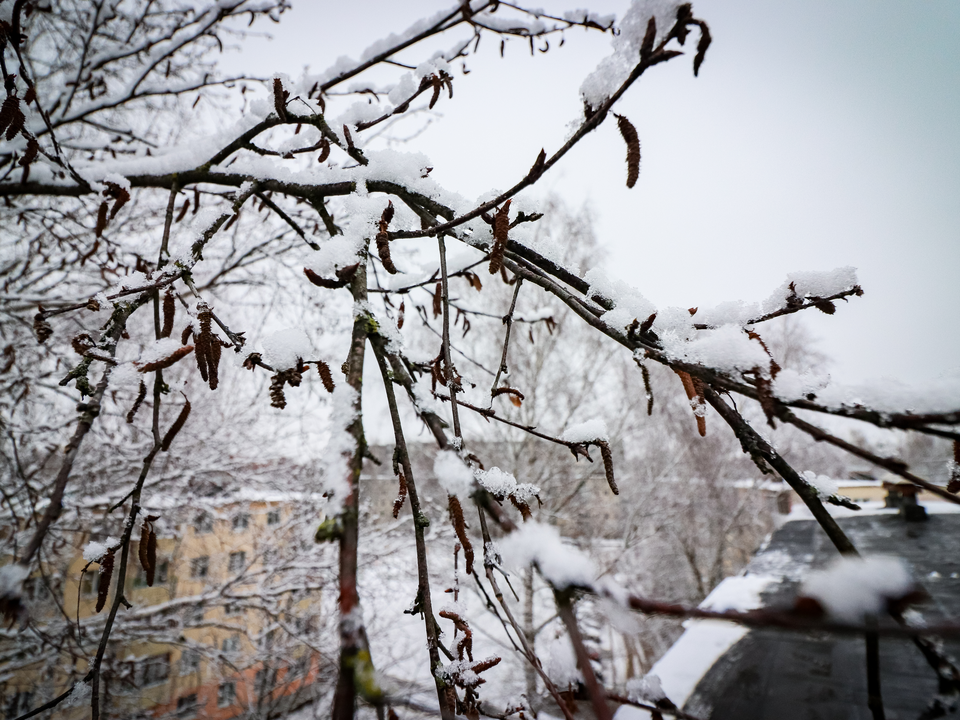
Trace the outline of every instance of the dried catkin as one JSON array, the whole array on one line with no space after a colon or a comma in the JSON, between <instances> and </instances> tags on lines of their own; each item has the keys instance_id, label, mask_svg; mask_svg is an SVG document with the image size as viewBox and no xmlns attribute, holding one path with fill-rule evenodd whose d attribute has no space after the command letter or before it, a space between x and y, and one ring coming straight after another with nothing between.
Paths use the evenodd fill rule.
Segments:
<instances>
[{"instance_id":1,"label":"dried catkin","mask_svg":"<svg viewBox=\"0 0 960 720\"><path fill-rule=\"evenodd\" d=\"M317 363L318 372L325 389L330 393L334 392L335 387L330 368L327 363L322 360L318 360Z\"/></svg>"},{"instance_id":2,"label":"dried catkin","mask_svg":"<svg viewBox=\"0 0 960 720\"><path fill-rule=\"evenodd\" d=\"M148 563L145 568L147 585L151 588L154 584L157 552L157 538L155 532L151 526L149 532L146 555Z\"/></svg>"},{"instance_id":3,"label":"dried catkin","mask_svg":"<svg viewBox=\"0 0 960 720\"><path fill-rule=\"evenodd\" d=\"M448 507L453 524L457 535L464 549L464 553L467 575L471 574L473 566L474 556L472 545L466 533L466 528L462 508L458 498L454 495L448 495Z\"/></svg>"},{"instance_id":4,"label":"dried catkin","mask_svg":"<svg viewBox=\"0 0 960 720\"><path fill-rule=\"evenodd\" d=\"M609 486L614 495L619 495L619 490L615 480L614 471L612 451L608 443L604 441L597 441L597 445L599 446L604 467L605 476Z\"/></svg>"},{"instance_id":5,"label":"dried catkin","mask_svg":"<svg viewBox=\"0 0 960 720\"><path fill-rule=\"evenodd\" d=\"M106 603L109 593L110 584L114 567L114 551L110 550L100 559L100 570L98 594L95 610L98 614L103 609Z\"/></svg>"},{"instance_id":6,"label":"dried catkin","mask_svg":"<svg viewBox=\"0 0 960 720\"><path fill-rule=\"evenodd\" d=\"M507 200L494 216L493 221L493 230L494 242L490 254L489 274L495 274L501 271L503 267L503 258L508 240L509 220L509 210L512 200Z\"/></svg>"},{"instance_id":7,"label":"dried catkin","mask_svg":"<svg viewBox=\"0 0 960 720\"><path fill-rule=\"evenodd\" d=\"M275 110L279 119L285 123L287 120L287 114L285 109L287 92L285 91L279 78L274 78L273 82L274 102Z\"/></svg>"},{"instance_id":8,"label":"dried catkin","mask_svg":"<svg viewBox=\"0 0 960 720\"><path fill-rule=\"evenodd\" d=\"M142 373L152 372L170 367L194 350L194 345L186 345L180 347L170 355L154 362L148 363L139 367L139 371Z\"/></svg>"},{"instance_id":9,"label":"dried catkin","mask_svg":"<svg viewBox=\"0 0 960 720\"><path fill-rule=\"evenodd\" d=\"M619 130L627 146L627 156L628 174L626 184L628 188L633 188L637 181L639 175L640 159L641 159L639 138L636 129L628 119L621 115L616 115Z\"/></svg>"},{"instance_id":10,"label":"dried catkin","mask_svg":"<svg viewBox=\"0 0 960 720\"><path fill-rule=\"evenodd\" d=\"M145 398L147 389L143 380L141 378L138 394L134 404L126 416L126 421L128 424L132 424L138 410Z\"/></svg>"},{"instance_id":11,"label":"dried catkin","mask_svg":"<svg viewBox=\"0 0 960 720\"><path fill-rule=\"evenodd\" d=\"M176 313L175 296L172 289L168 289L164 295L162 310L163 310L163 320L160 338L169 338L172 332Z\"/></svg>"},{"instance_id":12,"label":"dried catkin","mask_svg":"<svg viewBox=\"0 0 960 720\"><path fill-rule=\"evenodd\" d=\"M141 526L141 537L138 546L138 557L141 565L146 574L149 563L147 551L148 541L150 530L150 526L148 522L144 521Z\"/></svg>"},{"instance_id":13,"label":"dried catkin","mask_svg":"<svg viewBox=\"0 0 960 720\"><path fill-rule=\"evenodd\" d=\"M182 428L190 414L191 408L190 401L185 399L185 404L178 416L163 438L161 444L161 451L168 451L173 440Z\"/></svg>"},{"instance_id":14,"label":"dried catkin","mask_svg":"<svg viewBox=\"0 0 960 720\"><path fill-rule=\"evenodd\" d=\"M402 467L398 467L399 483L399 490L393 506L393 518L397 518L407 495L407 481Z\"/></svg>"}]
</instances>

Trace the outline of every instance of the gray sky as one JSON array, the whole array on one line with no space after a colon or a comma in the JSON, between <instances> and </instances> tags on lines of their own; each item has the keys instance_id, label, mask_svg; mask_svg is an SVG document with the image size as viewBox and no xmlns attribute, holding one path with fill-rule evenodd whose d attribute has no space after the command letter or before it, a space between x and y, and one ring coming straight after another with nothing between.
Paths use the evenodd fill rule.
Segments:
<instances>
[{"instance_id":1,"label":"gray sky","mask_svg":"<svg viewBox=\"0 0 960 720\"><path fill-rule=\"evenodd\" d=\"M960 365L960 282L960 4L952 0L925 0L921 3L811 0L782 2L700 0L694 12L710 24L714 40L698 79L693 79L689 56L649 70L618 107L639 129L643 158L640 179L634 190L625 189L625 149L613 121L606 122L541 181L575 207L587 201L596 213L599 238L608 250L608 267L659 305L706 306L727 300L761 301L793 271L856 265L865 294L829 317L808 310L810 325L834 359L833 376L847 383L874 376L931 379ZM564 141L568 123L579 117L579 82L609 50L609 36L579 31L566 34L565 46L531 58L526 42L509 42L502 61L496 41L488 37L467 61L469 76L456 75L454 101L440 100L438 120L407 145L431 157L435 179L469 198L494 188L505 189L525 174L542 146L551 154ZM270 30L274 40L248 39L241 54L229 55L226 66L266 75L278 70L298 78L306 65L321 71L341 55L358 56L367 45L451 3L430 1L294 2L294 9ZM591 9L623 15L627 2L592 3ZM578 5L539 0L547 12L561 13ZM439 46L450 48L457 32Z\"/></svg>"}]
</instances>

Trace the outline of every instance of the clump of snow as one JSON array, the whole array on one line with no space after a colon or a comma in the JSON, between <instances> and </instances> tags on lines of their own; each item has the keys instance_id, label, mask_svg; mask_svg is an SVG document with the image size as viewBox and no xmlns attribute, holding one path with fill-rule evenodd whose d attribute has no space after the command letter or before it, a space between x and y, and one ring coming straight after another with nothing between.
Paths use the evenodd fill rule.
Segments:
<instances>
[{"instance_id":1,"label":"clump of snow","mask_svg":"<svg viewBox=\"0 0 960 720\"><path fill-rule=\"evenodd\" d=\"M782 368L774 380L772 386L772 392L778 398L789 401L803 398L811 394L816 395L828 385L830 380L829 374L815 371L806 371L801 373L791 368Z\"/></svg>"},{"instance_id":2,"label":"clump of snow","mask_svg":"<svg viewBox=\"0 0 960 720\"><path fill-rule=\"evenodd\" d=\"M356 404L359 393L345 382L336 384L332 397L332 410L330 422L330 435L320 464L324 480L324 489L329 498L329 504L326 510L329 518L339 514L344 500L349 490L348 478L350 471L349 463L356 446L353 436L348 431L356 416Z\"/></svg>"},{"instance_id":3,"label":"clump of snow","mask_svg":"<svg viewBox=\"0 0 960 720\"><path fill-rule=\"evenodd\" d=\"M505 537L499 545L504 561L516 567L524 567L532 563L536 564L542 576L556 588L561 590L572 585L589 587L593 585L596 575L593 564L588 557L575 547L564 543L557 529L553 527L528 520L520 529Z\"/></svg>"},{"instance_id":4,"label":"clump of snow","mask_svg":"<svg viewBox=\"0 0 960 720\"><path fill-rule=\"evenodd\" d=\"M88 542L83 551L83 558L88 562L100 562L103 557L111 547L116 547L120 542L119 538L112 537L108 537L105 542L93 541Z\"/></svg>"},{"instance_id":5,"label":"clump of snow","mask_svg":"<svg viewBox=\"0 0 960 720\"><path fill-rule=\"evenodd\" d=\"M575 443L583 443L597 440L609 442L609 434L605 422L599 418L594 418L571 426L566 429L561 437L562 441Z\"/></svg>"},{"instance_id":6,"label":"clump of snow","mask_svg":"<svg viewBox=\"0 0 960 720\"><path fill-rule=\"evenodd\" d=\"M279 371L296 367L298 360L309 359L313 352L312 342L301 328L290 328L276 332L261 339L260 344L264 362Z\"/></svg>"},{"instance_id":7,"label":"clump of snow","mask_svg":"<svg viewBox=\"0 0 960 720\"><path fill-rule=\"evenodd\" d=\"M23 581L28 577L30 572L29 568L17 563L13 563L0 568L0 598L16 598L20 596L22 588Z\"/></svg>"},{"instance_id":8,"label":"clump of snow","mask_svg":"<svg viewBox=\"0 0 960 720\"><path fill-rule=\"evenodd\" d=\"M760 607L761 603L761 594L771 583L775 583L779 579L769 575L749 574L726 579L717 586L701 604L701 608L719 612L731 610L744 611Z\"/></svg>"},{"instance_id":9,"label":"clump of snow","mask_svg":"<svg viewBox=\"0 0 960 720\"><path fill-rule=\"evenodd\" d=\"M557 633L545 643L544 653L546 657L545 668L546 673L557 686L563 689L582 681L582 676L577 666L577 660L570 641L566 633Z\"/></svg>"},{"instance_id":10,"label":"clump of snow","mask_svg":"<svg viewBox=\"0 0 960 720\"><path fill-rule=\"evenodd\" d=\"M512 496L520 502L528 502L539 495L540 491L539 487L529 483L518 483L513 475L496 467L492 467L488 470L475 470L474 476L482 487L495 496L501 499L508 496Z\"/></svg>"},{"instance_id":11,"label":"clump of snow","mask_svg":"<svg viewBox=\"0 0 960 720\"><path fill-rule=\"evenodd\" d=\"M875 615L884 610L888 601L902 598L916 588L905 563L899 558L887 556L876 556L868 558L840 557L827 569L811 573L801 585L800 595L815 599L833 619L850 623L858 623L863 621L865 615Z\"/></svg>"},{"instance_id":12,"label":"clump of snow","mask_svg":"<svg viewBox=\"0 0 960 720\"><path fill-rule=\"evenodd\" d=\"M92 685L82 681L77 681L74 685L69 696L65 699L63 703L65 707L78 707L86 704L89 700L92 694Z\"/></svg>"},{"instance_id":13,"label":"clump of snow","mask_svg":"<svg viewBox=\"0 0 960 720\"><path fill-rule=\"evenodd\" d=\"M632 678L627 681L626 686L627 694L630 699L636 701L645 701L651 703L655 703L667 697L663 689L660 678L655 674L649 673L642 678Z\"/></svg>"},{"instance_id":14,"label":"clump of snow","mask_svg":"<svg viewBox=\"0 0 960 720\"><path fill-rule=\"evenodd\" d=\"M623 281L608 276L605 272L598 268L593 268L584 275L584 280L590 285L588 297L600 296L609 300L614 303L614 308L603 314L602 319L611 327L622 330L631 325L635 319L642 322L656 311L656 307L635 288Z\"/></svg>"},{"instance_id":15,"label":"clump of snow","mask_svg":"<svg viewBox=\"0 0 960 720\"><path fill-rule=\"evenodd\" d=\"M727 325L713 330L703 331L693 340L686 342L673 333L664 333L661 339L666 353L672 358L713 368L723 372L748 371L758 368L765 372L769 367L770 359L759 343L749 338L738 325Z\"/></svg>"},{"instance_id":16,"label":"clump of snow","mask_svg":"<svg viewBox=\"0 0 960 720\"><path fill-rule=\"evenodd\" d=\"M805 471L801 474L805 481L817 491L819 496L823 499L831 497L839 493L839 483L835 480L825 475L818 475L812 471Z\"/></svg>"},{"instance_id":17,"label":"clump of snow","mask_svg":"<svg viewBox=\"0 0 960 720\"><path fill-rule=\"evenodd\" d=\"M798 298L803 299L809 297L827 297L851 289L858 284L856 268L851 266L847 266L829 271L810 271L790 273L784 282L762 305L763 312L768 313L787 306L787 298L795 294Z\"/></svg>"},{"instance_id":18,"label":"clump of snow","mask_svg":"<svg viewBox=\"0 0 960 720\"><path fill-rule=\"evenodd\" d=\"M639 51L651 16L655 18L657 33L655 44L659 43L672 28L676 20L676 13L680 3L673 0L633 0L619 26L620 33L614 36L612 43L615 52L602 60L597 67L583 82L580 89L583 100L592 107L596 107L612 95L627 78L632 70L639 62Z\"/></svg>"},{"instance_id":19,"label":"clump of snow","mask_svg":"<svg viewBox=\"0 0 960 720\"><path fill-rule=\"evenodd\" d=\"M468 497L473 488L474 472L454 451L445 450L437 453L434 462L434 473L438 481L448 494L463 497Z\"/></svg>"}]
</instances>

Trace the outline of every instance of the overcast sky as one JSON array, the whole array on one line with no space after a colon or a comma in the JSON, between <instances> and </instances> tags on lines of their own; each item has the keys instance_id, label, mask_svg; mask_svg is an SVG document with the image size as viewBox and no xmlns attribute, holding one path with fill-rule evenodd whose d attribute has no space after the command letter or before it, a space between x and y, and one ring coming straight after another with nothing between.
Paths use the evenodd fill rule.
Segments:
<instances>
[{"instance_id":1,"label":"overcast sky","mask_svg":"<svg viewBox=\"0 0 960 720\"><path fill-rule=\"evenodd\" d=\"M850 383L867 376L931 379L960 365L960 281L960 4L954 0L926 0L919 2L816 0L781 2L700 0L694 12L710 24L714 40L698 79L693 79L689 56L649 70L617 108L638 127L643 156L640 180L632 191L625 188L624 148L614 122L605 122L540 183L577 207L586 201L596 213L599 238L608 250L608 267L659 305L706 306L733 299L761 301L793 271L856 265L865 294L829 317L810 311L810 324L835 360L834 377ZM466 62L470 75L456 74L454 100L439 102L441 116L407 146L431 156L436 180L467 197L508 187L525 174L541 147L555 152L580 112L579 83L609 51L609 34L567 32L564 47L531 57L525 41L508 42L504 61L492 37ZM292 11L270 30L273 40L252 39L226 60L227 67L267 75L278 70L298 79L306 65L321 71L342 55L356 57L372 42L452 3L429 0L337 2L294 0ZM608 1L592 4L590 9L622 15L629 3ZM538 0L545 10L559 14L578 5ZM462 32L442 42L447 49Z\"/></svg>"}]
</instances>

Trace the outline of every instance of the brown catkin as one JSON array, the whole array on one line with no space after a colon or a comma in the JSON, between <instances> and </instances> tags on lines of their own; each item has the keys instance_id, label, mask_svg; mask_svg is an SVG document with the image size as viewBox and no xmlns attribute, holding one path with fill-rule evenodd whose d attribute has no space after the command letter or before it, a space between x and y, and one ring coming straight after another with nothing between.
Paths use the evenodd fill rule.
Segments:
<instances>
[{"instance_id":1,"label":"brown catkin","mask_svg":"<svg viewBox=\"0 0 960 720\"><path fill-rule=\"evenodd\" d=\"M161 446L161 451L168 451L173 440L181 429L189 416L191 409L190 401L185 399L185 404L178 417L162 439Z\"/></svg>"},{"instance_id":2,"label":"brown catkin","mask_svg":"<svg viewBox=\"0 0 960 720\"><path fill-rule=\"evenodd\" d=\"M433 295L433 314L435 318L442 314L443 303L442 288L442 282L437 281L434 294Z\"/></svg>"},{"instance_id":3,"label":"brown catkin","mask_svg":"<svg viewBox=\"0 0 960 720\"><path fill-rule=\"evenodd\" d=\"M95 610L98 614L103 609L108 598L111 579L114 567L114 551L110 550L100 559L100 572L98 594Z\"/></svg>"},{"instance_id":4,"label":"brown catkin","mask_svg":"<svg viewBox=\"0 0 960 720\"><path fill-rule=\"evenodd\" d=\"M626 184L628 188L633 188L637 181L639 175L640 161L641 157L639 140L637 132L635 128L627 118L621 115L616 115L619 130L627 146L627 156L628 174Z\"/></svg>"},{"instance_id":5,"label":"brown catkin","mask_svg":"<svg viewBox=\"0 0 960 720\"><path fill-rule=\"evenodd\" d=\"M108 206L105 200L99 206L95 230L95 235L98 239L101 237L103 232L107 225L108 211Z\"/></svg>"},{"instance_id":6,"label":"brown catkin","mask_svg":"<svg viewBox=\"0 0 960 720\"><path fill-rule=\"evenodd\" d=\"M212 312L207 304L202 302L198 304L198 318L200 326L200 330L196 337L196 352L198 368L203 380L207 381L211 390L216 390L218 383L218 369L221 352L220 340L211 331Z\"/></svg>"},{"instance_id":7,"label":"brown catkin","mask_svg":"<svg viewBox=\"0 0 960 720\"><path fill-rule=\"evenodd\" d=\"M273 82L274 100L275 109L279 119L284 122L287 120L287 116L285 107L286 101L286 93L284 90L281 80L278 78L274 78Z\"/></svg>"},{"instance_id":8,"label":"brown catkin","mask_svg":"<svg viewBox=\"0 0 960 720\"><path fill-rule=\"evenodd\" d=\"M472 666L473 673L479 674L495 666L501 661L501 657L491 657L478 662Z\"/></svg>"},{"instance_id":9,"label":"brown catkin","mask_svg":"<svg viewBox=\"0 0 960 720\"><path fill-rule=\"evenodd\" d=\"M701 20L699 23L701 31L693 66L694 74L697 77L701 65L705 57L705 54L712 41L712 39L707 24Z\"/></svg>"},{"instance_id":10,"label":"brown catkin","mask_svg":"<svg viewBox=\"0 0 960 720\"><path fill-rule=\"evenodd\" d=\"M333 393L335 388L335 387L330 368L327 363L318 359L317 364L318 372L321 378L323 384L328 393Z\"/></svg>"},{"instance_id":11,"label":"brown catkin","mask_svg":"<svg viewBox=\"0 0 960 720\"><path fill-rule=\"evenodd\" d=\"M402 507L408 491L406 478L402 467L398 467L399 483L399 490L393 506L393 518L397 518Z\"/></svg>"},{"instance_id":12,"label":"brown catkin","mask_svg":"<svg viewBox=\"0 0 960 720\"><path fill-rule=\"evenodd\" d=\"M508 240L509 220L509 210L512 200L507 200L494 216L493 223L493 230L494 242L490 252L489 274L495 274L499 272L503 269L503 258Z\"/></svg>"},{"instance_id":13,"label":"brown catkin","mask_svg":"<svg viewBox=\"0 0 960 720\"><path fill-rule=\"evenodd\" d=\"M146 572L146 579L148 587L152 587L154 584L156 565L157 551L157 538L152 526L149 531L146 554L148 564L145 568Z\"/></svg>"},{"instance_id":14,"label":"brown catkin","mask_svg":"<svg viewBox=\"0 0 960 720\"><path fill-rule=\"evenodd\" d=\"M640 366L647 402L647 415L651 417L654 404L654 395L652 390L649 371L645 365Z\"/></svg>"},{"instance_id":15,"label":"brown catkin","mask_svg":"<svg viewBox=\"0 0 960 720\"><path fill-rule=\"evenodd\" d=\"M323 138L320 144L320 153L318 157L318 163L322 164L329 158L331 150L331 146L329 141L327 138Z\"/></svg>"},{"instance_id":16,"label":"brown catkin","mask_svg":"<svg viewBox=\"0 0 960 720\"><path fill-rule=\"evenodd\" d=\"M597 444L600 448L606 479L610 488L614 495L619 495L619 490L615 480L614 471L612 451L608 443L604 441L598 441Z\"/></svg>"},{"instance_id":17,"label":"brown catkin","mask_svg":"<svg viewBox=\"0 0 960 720\"><path fill-rule=\"evenodd\" d=\"M448 507L455 531L464 549L464 553L467 575L471 574L473 566L474 556L472 545L466 533L466 528L462 508L458 498L454 495L448 495Z\"/></svg>"},{"instance_id":18,"label":"brown catkin","mask_svg":"<svg viewBox=\"0 0 960 720\"><path fill-rule=\"evenodd\" d=\"M145 573L147 573L149 564L147 549L150 530L150 526L148 522L144 521L141 526L141 535L138 547L138 557L141 565Z\"/></svg>"},{"instance_id":19,"label":"brown catkin","mask_svg":"<svg viewBox=\"0 0 960 720\"><path fill-rule=\"evenodd\" d=\"M145 398L147 389L143 380L141 378L137 397L134 404L126 416L126 421L128 424L132 424L138 410Z\"/></svg>"},{"instance_id":20,"label":"brown catkin","mask_svg":"<svg viewBox=\"0 0 960 720\"><path fill-rule=\"evenodd\" d=\"M53 335L53 329L49 322L45 318L42 312L38 312L34 317L33 328L36 336L39 343L43 344L47 340Z\"/></svg>"},{"instance_id":21,"label":"brown catkin","mask_svg":"<svg viewBox=\"0 0 960 720\"><path fill-rule=\"evenodd\" d=\"M176 313L175 296L171 287L169 288L164 295L162 308L163 312L163 322L160 334L161 338L169 338L172 332Z\"/></svg>"},{"instance_id":22,"label":"brown catkin","mask_svg":"<svg viewBox=\"0 0 960 720\"><path fill-rule=\"evenodd\" d=\"M389 247L389 239L386 232L379 232L376 237L376 244L378 255L385 270L390 274L397 274L398 270L392 260Z\"/></svg>"},{"instance_id":23,"label":"brown catkin","mask_svg":"<svg viewBox=\"0 0 960 720\"><path fill-rule=\"evenodd\" d=\"M271 406L283 410L286 406L286 401L283 389L285 382L285 376L281 373L277 373L271 377L269 393L271 401Z\"/></svg>"},{"instance_id":24,"label":"brown catkin","mask_svg":"<svg viewBox=\"0 0 960 720\"><path fill-rule=\"evenodd\" d=\"M190 345L186 345L180 347L167 357L154 362L143 365L139 368L141 373L151 372L167 368L171 366L180 360L194 350L194 346Z\"/></svg>"},{"instance_id":25,"label":"brown catkin","mask_svg":"<svg viewBox=\"0 0 960 720\"><path fill-rule=\"evenodd\" d=\"M491 391L491 397L494 398L504 394L508 394L517 398L522 401L525 397L522 392L516 389L508 387L499 387L501 388L496 388Z\"/></svg>"}]
</instances>

